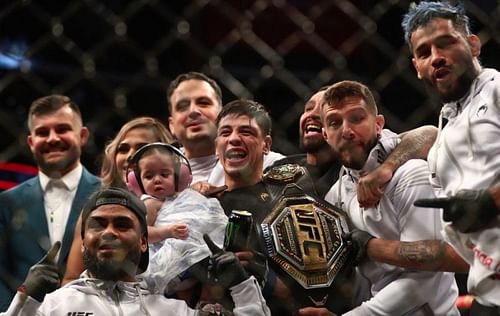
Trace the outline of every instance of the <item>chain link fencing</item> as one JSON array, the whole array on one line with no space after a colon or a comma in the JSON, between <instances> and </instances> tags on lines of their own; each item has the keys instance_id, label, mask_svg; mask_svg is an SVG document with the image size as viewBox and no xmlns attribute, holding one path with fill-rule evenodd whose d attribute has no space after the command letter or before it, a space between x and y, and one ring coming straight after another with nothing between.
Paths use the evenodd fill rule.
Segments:
<instances>
[{"instance_id":1,"label":"chain link fencing","mask_svg":"<svg viewBox=\"0 0 500 316\"><path fill-rule=\"evenodd\" d=\"M429 98L422 83L416 77L399 23L411 2L404 0L290 0L173 0L169 1L149 0L94 0L52 1L14 0L0 2L0 136L0 161L34 164L26 143L26 119L29 106L35 98L54 93L69 95L80 106L85 123L91 130L91 138L83 152L82 161L94 173L98 172L99 157L106 142L114 136L123 123L137 116L148 115L167 123L168 114L165 91L170 81L182 72L201 71L215 79L222 88L224 104L236 98L251 98L265 105L273 117L273 146L275 151L290 154L298 152L298 124L305 102L315 90L327 84L346 79L360 80L372 89L389 128L400 132L426 124L436 124L439 108L436 100ZM500 69L500 1L496 0L463 1L472 22L472 30L482 41L481 63L485 66Z\"/></svg>"},{"instance_id":2,"label":"chain link fencing","mask_svg":"<svg viewBox=\"0 0 500 316\"><path fill-rule=\"evenodd\" d=\"M25 142L27 109L35 98L53 93L67 94L81 106L85 122L91 129L92 137L84 152L83 162L91 170L98 171L96 158L102 151L105 142L112 138L122 124L132 118L141 115L155 116L166 123L168 115L165 93L166 86L179 73L194 70L203 72L216 79L223 89L224 103L238 98L252 98L268 107L274 120L274 149L285 154L298 152L298 119L303 110L304 101L319 87L343 79L361 80L373 90L388 126L398 132L429 123L435 124L439 105L427 96L424 86L416 77L403 37L400 22L410 3L404 0L366 1L329 0L325 1L286 0L225 1L221 0L167 1L142 0L128 1L99 1L95 0L51 1L3 1L0 8L0 161L33 163ZM500 1L464 1L473 23L473 30L483 42L482 61L485 66L500 68Z\"/></svg>"}]
</instances>

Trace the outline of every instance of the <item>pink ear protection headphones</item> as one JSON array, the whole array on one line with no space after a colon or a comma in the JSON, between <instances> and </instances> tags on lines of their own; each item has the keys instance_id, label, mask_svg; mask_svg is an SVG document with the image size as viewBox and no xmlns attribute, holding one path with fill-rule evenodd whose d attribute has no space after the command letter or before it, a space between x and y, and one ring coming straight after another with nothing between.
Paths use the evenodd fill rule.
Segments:
<instances>
[{"instance_id":1,"label":"pink ear protection headphones","mask_svg":"<svg viewBox=\"0 0 500 316\"><path fill-rule=\"evenodd\" d=\"M139 196L145 193L143 185L140 176L140 172L138 164L143 155L148 151L154 148L158 148L165 149L173 154L174 158L174 185L175 192L180 192L187 188L191 184L192 176L191 168L189 162L183 153L177 148L169 144L158 142L145 145L138 150L129 158L127 176L127 188Z\"/></svg>"}]
</instances>

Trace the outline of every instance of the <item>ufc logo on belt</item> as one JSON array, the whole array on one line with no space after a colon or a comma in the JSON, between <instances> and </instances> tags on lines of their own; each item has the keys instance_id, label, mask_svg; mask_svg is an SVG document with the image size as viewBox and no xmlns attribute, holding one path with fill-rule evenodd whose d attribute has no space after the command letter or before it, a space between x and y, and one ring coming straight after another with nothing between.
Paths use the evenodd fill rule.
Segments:
<instances>
[{"instance_id":1,"label":"ufc logo on belt","mask_svg":"<svg viewBox=\"0 0 500 316\"><path fill-rule=\"evenodd\" d=\"M95 314L92 312L69 312L68 311L67 316L90 316Z\"/></svg>"}]
</instances>

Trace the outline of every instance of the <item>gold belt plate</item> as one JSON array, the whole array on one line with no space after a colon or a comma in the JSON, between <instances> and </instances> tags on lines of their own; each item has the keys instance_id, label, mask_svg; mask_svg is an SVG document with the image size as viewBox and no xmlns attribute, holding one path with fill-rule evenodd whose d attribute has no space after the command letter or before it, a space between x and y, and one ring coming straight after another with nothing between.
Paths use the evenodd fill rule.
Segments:
<instances>
[{"instance_id":1,"label":"gold belt plate","mask_svg":"<svg viewBox=\"0 0 500 316\"><path fill-rule=\"evenodd\" d=\"M267 250L269 257L296 281L306 289L329 287L346 261L348 250L341 236L348 228L345 214L340 211L305 194L300 196L283 197L276 203L271 212L263 221L262 228Z\"/></svg>"}]
</instances>

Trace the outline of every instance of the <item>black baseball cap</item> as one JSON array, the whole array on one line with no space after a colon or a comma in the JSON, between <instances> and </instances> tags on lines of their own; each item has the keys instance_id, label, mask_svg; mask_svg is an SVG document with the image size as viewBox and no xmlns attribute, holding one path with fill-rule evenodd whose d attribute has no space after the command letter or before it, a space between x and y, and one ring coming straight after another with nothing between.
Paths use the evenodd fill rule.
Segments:
<instances>
[{"instance_id":1,"label":"black baseball cap","mask_svg":"<svg viewBox=\"0 0 500 316\"><path fill-rule=\"evenodd\" d=\"M143 234L148 237L147 231L146 212L147 214L145 205L136 195L125 189L114 187L107 187L99 190L93 193L89 198L82 211L82 220L81 233L82 239L84 238L86 221L92 211L103 205L121 205L126 207L136 215L139 221ZM147 250L142 253L139 264L139 268L137 274L144 272L147 269L149 261L149 251Z\"/></svg>"}]
</instances>

